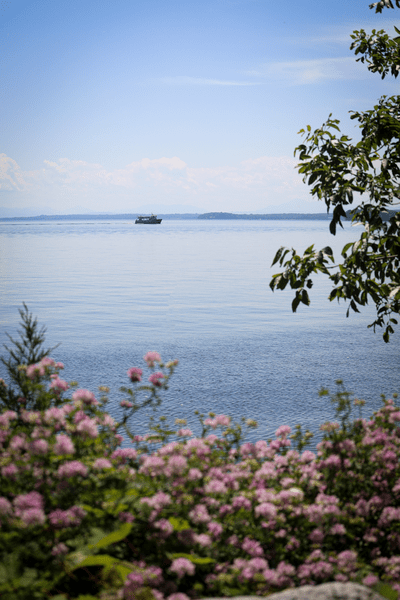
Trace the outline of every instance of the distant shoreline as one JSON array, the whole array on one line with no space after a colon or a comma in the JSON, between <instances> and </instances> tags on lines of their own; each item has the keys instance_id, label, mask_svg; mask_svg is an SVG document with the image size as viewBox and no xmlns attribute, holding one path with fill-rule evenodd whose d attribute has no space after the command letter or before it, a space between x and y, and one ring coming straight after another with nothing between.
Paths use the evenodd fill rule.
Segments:
<instances>
[{"instance_id":1,"label":"distant shoreline","mask_svg":"<svg viewBox=\"0 0 400 600\"><path fill-rule=\"evenodd\" d=\"M328 220L332 217L326 213L291 213L249 214L216 212L203 214L195 213L184 213L158 214L158 217L164 220L194 219L215 220ZM0 217L0 222L7 222L58 221L63 220L84 221L107 220L124 220L122 219L135 220L139 213L126 213L124 214L113 214L107 215L97 214L42 215L25 217Z\"/></svg>"},{"instance_id":2,"label":"distant shoreline","mask_svg":"<svg viewBox=\"0 0 400 600\"><path fill-rule=\"evenodd\" d=\"M282 213L260 214L231 213L225 212L211 212L209 213L176 213L158 214L158 217L164 220L271 220L331 220L333 214L327 213ZM139 215L139 213L125 213L121 214L79 214L57 215L43 215L24 217L0 217L0 222L21 222L44 221L93 221L100 220L104 221L115 220L135 220ZM383 220L387 221L399 212L391 209L381 214ZM347 211L347 217L343 217L343 220L351 220L351 211Z\"/></svg>"}]
</instances>

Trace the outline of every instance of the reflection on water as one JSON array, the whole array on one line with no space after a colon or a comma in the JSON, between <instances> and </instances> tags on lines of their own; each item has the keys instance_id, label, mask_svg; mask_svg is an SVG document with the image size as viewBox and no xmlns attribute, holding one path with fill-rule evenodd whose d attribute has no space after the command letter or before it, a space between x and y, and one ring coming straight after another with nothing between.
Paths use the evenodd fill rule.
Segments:
<instances>
[{"instance_id":1,"label":"reflection on water","mask_svg":"<svg viewBox=\"0 0 400 600\"><path fill-rule=\"evenodd\" d=\"M373 307L346 320L344 306L326 301L329 290L327 282L318 279L311 293L311 308L300 306L296 315L291 312L291 291L271 293L268 282L276 269L269 268L275 252L282 244L302 251L314 241L317 247L332 245L336 255L346 242L357 238L360 230L347 227L334 238L328 235L328 223L311 221L165 221L158 227L135 227L133 221L0 223L0 262L1 342L5 341L4 331L14 333L18 322L18 308L24 300L34 314L48 327L48 344L62 343L55 357L66 362L66 377L77 379L82 387L95 388L100 384L111 383L115 395L110 411L118 414L118 387L126 382L125 373L130 366L141 364L143 354L150 349L158 349L167 358L180 358L180 365L162 406L172 418L192 413L196 409L257 418L261 424L254 437L270 436L279 424L301 422L313 429L332 412L329 404L319 399L317 392L322 385L333 387L334 379L343 378L348 387L378 407L380 392L390 394L399 390L398 364L399 352L398 332L388 346L384 344L379 332L375 335L366 327L373 319ZM143 427L143 415L137 427Z\"/></svg>"}]
</instances>

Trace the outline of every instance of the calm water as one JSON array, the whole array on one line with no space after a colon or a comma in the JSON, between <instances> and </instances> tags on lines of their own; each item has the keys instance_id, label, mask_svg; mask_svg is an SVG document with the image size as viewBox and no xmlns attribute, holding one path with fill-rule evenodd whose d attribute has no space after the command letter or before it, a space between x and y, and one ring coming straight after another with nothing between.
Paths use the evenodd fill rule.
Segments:
<instances>
[{"instance_id":1,"label":"calm water","mask_svg":"<svg viewBox=\"0 0 400 600\"><path fill-rule=\"evenodd\" d=\"M360 229L348 226L334 238L328 234L328 221L230 221L164 220L160 226L136 227L132 221L104 221L0 223L0 288L1 320L0 343L6 342L5 331L15 335L19 318L18 309L24 301L47 329L47 344L63 343L53 354L66 365L65 378L78 380L80 386L96 391L98 384L111 386L109 410L117 418L119 413L120 386L127 384L126 371L130 366L142 366L142 355L149 350L158 350L165 359L178 358L180 363L160 411L172 419L185 416L195 428L194 409L254 418L261 424L251 439L269 438L280 424L301 424L317 432L320 423L332 415L329 401L319 399L318 390L323 386L333 389L336 378L342 378L348 389L367 400L371 412L380 406L380 393L390 395L400 390L399 366L400 330L389 344L384 344L380 331L375 334L366 326L373 320L373 306L359 315L345 316L345 306L328 302L329 285L320 279L311 290L311 307L300 306L296 315L291 312L292 292L270 292L269 281L276 268L269 268L276 250L282 245L302 251L313 242L318 248L329 244L337 252L346 242L357 238ZM138 413L135 431L143 432L149 415Z\"/></svg>"}]
</instances>

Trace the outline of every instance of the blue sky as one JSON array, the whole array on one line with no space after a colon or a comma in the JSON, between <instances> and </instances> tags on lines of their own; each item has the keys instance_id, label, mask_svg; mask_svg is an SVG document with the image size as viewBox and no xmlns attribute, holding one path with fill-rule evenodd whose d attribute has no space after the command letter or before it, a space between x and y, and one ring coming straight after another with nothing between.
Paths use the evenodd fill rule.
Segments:
<instances>
[{"instance_id":1,"label":"blue sky","mask_svg":"<svg viewBox=\"0 0 400 600\"><path fill-rule=\"evenodd\" d=\"M283 3L270 0L127 0L84 0L54 1L0 0L0 63L2 83L0 94L0 217L21 214L64 214L74 212L134 212L144 209L161 212L220 211L271 211L323 212L324 205L310 199L308 189L295 170L294 147L302 141L297 131L308 124L316 129L331 113L342 121L342 129L357 138L358 132L347 111L370 109L382 94L397 94L398 82L368 73L366 67L354 61L349 34L355 29L385 28L391 35L398 20L398 11L388 9L380 16L368 8L369 0L287 0Z\"/></svg>"}]
</instances>

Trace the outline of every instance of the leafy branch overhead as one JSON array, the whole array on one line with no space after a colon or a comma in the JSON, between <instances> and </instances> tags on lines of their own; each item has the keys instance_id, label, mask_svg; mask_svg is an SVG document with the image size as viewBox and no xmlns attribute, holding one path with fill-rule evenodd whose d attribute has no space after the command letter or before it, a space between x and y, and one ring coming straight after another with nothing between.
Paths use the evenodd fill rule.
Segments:
<instances>
[{"instance_id":1,"label":"leafy branch overhead","mask_svg":"<svg viewBox=\"0 0 400 600\"><path fill-rule=\"evenodd\" d=\"M329 300L349 300L348 315L351 309L356 312L370 301L376 305L376 318L368 327L384 327L383 339L388 342L400 310L400 213L396 208L400 203L400 95L391 97L382 96L373 109L363 112L351 111L351 119L357 121L361 130L361 140L356 143L340 132L339 121L330 114L326 122L313 132L310 126L300 131L305 140L294 150L300 160L298 167L304 182L311 186L311 194L326 203L328 211L332 210L330 233L335 235L338 225L343 227L342 219L351 219L353 225L362 224L363 230L357 241L345 245L341 253L341 260L336 263L330 246L317 251L312 244L301 257L294 249L279 248L272 264L279 264L285 270L273 276L270 285L271 289L285 289L288 284L296 292L291 306L294 312L300 303L310 305L308 290L313 286L312 276L318 273L326 275L332 283ZM400 70L400 35L391 39L384 31L373 31L370 36L362 30L353 32L351 49L362 56L356 60L367 63L369 71L380 73L382 80L389 72L396 78ZM369 6L379 12L384 8L394 8L392 0L384 0ZM400 9L400 0L394 2ZM400 30L395 27L396 33L400 34ZM354 201L358 206L352 208Z\"/></svg>"}]
</instances>

